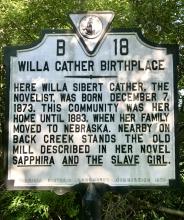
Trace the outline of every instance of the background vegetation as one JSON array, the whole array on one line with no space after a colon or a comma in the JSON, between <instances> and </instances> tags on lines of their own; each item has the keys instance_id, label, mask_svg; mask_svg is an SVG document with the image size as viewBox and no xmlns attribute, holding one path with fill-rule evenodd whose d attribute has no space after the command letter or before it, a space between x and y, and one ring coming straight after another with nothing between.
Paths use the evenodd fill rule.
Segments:
<instances>
[{"instance_id":1,"label":"background vegetation","mask_svg":"<svg viewBox=\"0 0 184 220\"><path fill-rule=\"evenodd\" d=\"M179 57L180 63L178 67L178 88L180 92L184 87L184 4L183 0L82 0L8 0L0 0L0 219L10 220L53 219L60 219L64 220L71 219L79 219L79 214L81 209L80 194L76 192L71 192L66 194L61 197L52 192L29 191L27 192L7 192L5 189L5 172L3 168L4 162L4 156L3 145L5 122L4 116L6 111L5 106L6 97L5 92L5 85L6 75L3 66L3 47L10 45L24 45L29 44L38 39L43 29L72 29L69 19L69 13L77 11L100 10L112 10L116 14L111 28L140 28L144 36L150 41L157 43L170 43L179 45ZM179 108L177 120L177 147L179 150L181 186L177 189L171 190L131 191L113 192L109 192L103 195L102 215L104 220L139 219L161 220L168 219L184 219L184 118L184 94L179 93Z\"/></svg>"}]
</instances>

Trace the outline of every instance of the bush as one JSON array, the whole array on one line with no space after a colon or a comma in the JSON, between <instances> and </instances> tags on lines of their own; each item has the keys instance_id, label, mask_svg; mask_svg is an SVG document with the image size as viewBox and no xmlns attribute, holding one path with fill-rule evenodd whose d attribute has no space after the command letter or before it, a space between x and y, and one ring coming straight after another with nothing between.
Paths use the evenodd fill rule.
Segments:
<instances>
[{"instance_id":1,"label":"bush","mask_svg":"<svg viewBox=\"0 0 184 220\"><path fill-rule=\"evenodd\" d=\"M35 220L40 219L38 220L53 219L75 219L77 220L77 216L79 212L79 207L76 201L76 193L72 192L66 194L62 196L59 196L52 192L42 191L32 191L26 192L22 191L18 192L12 192L4 190L0 192L0 215L2 220Z\"/></svg>"}]
</instances>

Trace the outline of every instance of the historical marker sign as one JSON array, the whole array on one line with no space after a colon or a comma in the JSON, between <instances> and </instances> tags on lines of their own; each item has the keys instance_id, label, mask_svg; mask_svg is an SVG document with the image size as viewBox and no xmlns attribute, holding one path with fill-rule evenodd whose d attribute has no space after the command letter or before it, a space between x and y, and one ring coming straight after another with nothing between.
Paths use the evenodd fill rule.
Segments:
<instances>
[{"instance_id":1,"label":"historical marker sign","mask_svg":"<svg viewBox=\"0 0 184 220\"><path fill-rule=\"evenodd\" d=\"M80 183L103 183L113 186L168 186L171 180L176 180L174 108L175 104L175 87L174 83L175 57L175 47L169 46L157 46L146 42L137 31L122 31L106 32L113 17L113 13L91 13L89 14L72 14L71 18L76 29L76 33L52 33L46 32L42 40L34 46L27 48L10 48L6 55L6 64L9 68L9 123L8 146L8 179L12 184L9 188L47 187L48 188L70 186Z\"/></svg>"}]
</instances>

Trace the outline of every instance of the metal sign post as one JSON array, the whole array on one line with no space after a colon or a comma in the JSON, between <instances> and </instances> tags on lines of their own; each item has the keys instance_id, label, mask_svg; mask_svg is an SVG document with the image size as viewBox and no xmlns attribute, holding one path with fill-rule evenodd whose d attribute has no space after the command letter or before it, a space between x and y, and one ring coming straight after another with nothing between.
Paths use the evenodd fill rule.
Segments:
<instances>
[{"instance_id":1,"label":"metal sign post","mask_svg":"<svg viewBox=\"0 0 184 220\"><path fill-rule=\"evenodd\" d=\"M68 33L57 31L45 32L41 40L33 45L25 47L11 47L5 49L5 63L9 76L8 80L9 96L7 108L8 133L7 137L8 147L8 174L7 187L14 190L35 188L42 189L50 189L65 192L71 187L81 183L89 184L87 191L83 200L86 207L86 214L91 209L100 210L100 200L93 184L106 184L112 187L152 187L169 186L177 181L175 138L175 124L176 90L175 79L177 59L177 47L172 45L157 45L146 41L138 30L124 30L108 31L114 15L112 12L89 12L69 15L74 25L75 32ZM100 215L98 210L96 214L88 219L98 219Z\"/></svg>"},{"instance_id":2,"label":"metal sign post","mask_svg":"<svg viewBox=\"0 0 184 220\"><path fill-rule=\"evenodd\" d=\"M83 212L83 216L82 216L84 220L86 219L93 220L101 220L101 199L99 194L97 193L96 188L94 184L90 183L88 186L85 194L82 201Z\"/></svg>"}]
</instances>

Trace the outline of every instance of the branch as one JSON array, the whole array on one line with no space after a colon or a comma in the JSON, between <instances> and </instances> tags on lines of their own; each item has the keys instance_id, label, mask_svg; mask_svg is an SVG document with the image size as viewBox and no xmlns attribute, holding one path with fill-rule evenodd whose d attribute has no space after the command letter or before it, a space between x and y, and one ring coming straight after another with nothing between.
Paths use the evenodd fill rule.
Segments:
<instances>
[{"instance_id":1,"label":"branch","mask_svg":"<svg viewBox=\"0 0 184 220\"><path fill-rule=\"evenodd\" d=\"M184 217L184 211L177 210L173 209L160 206L152 204L150 202L143 200L138 199L133 196L129 195L128 198L129 198L133 201L135 202L136 199L138 203L142 203L144 206L148 206L146 208L150 209L150 210L152 209L162 212L172 215L178 216L180 217Z\"/></svg>"},{"instance_id":2,"label":"branch","mask_svg":"<svg viewBox=\"0 0 184 220\"><path fill-rule=\"evenodd\" d=\"M182 217L184 217L184 212L179 210L172 209L164 207L157 207L158 210L162 212L164 212L168 214L174 215Z\"/></svg>"},{"instance_id":3,"label":"branch","mask_svg":"<svg viewBox=\"0 0 184 220\"><path fill-rule=\"evenodd\" d=\"M153 209L157 210L161 212L164 212L168 214L177 216L184 217L184 212L182 211L169 208L163 207L158 207L157 205L151 204L149 204L151 203L143 200L139 200L139 202L142 202L146 204L149 209Z\"/></svg>"}]
</instances>

